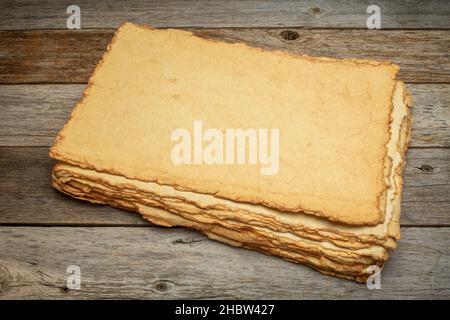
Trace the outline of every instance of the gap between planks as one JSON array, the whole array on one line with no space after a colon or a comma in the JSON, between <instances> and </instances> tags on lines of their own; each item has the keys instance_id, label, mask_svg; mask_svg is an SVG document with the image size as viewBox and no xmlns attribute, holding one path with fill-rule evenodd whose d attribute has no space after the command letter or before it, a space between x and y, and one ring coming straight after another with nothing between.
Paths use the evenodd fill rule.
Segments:
<instances>
[{"instance_id":1,"label":"gap between planks","mask_svg":"<svg viewBox=\"0 0 450 320\"><path fill-rule=\"evenodd\" d=\"M168 227L161 226L152 224L151 222L148 222L148 225L140 224L99 224L65 223L6 223L0 222L0 227L26 227L49 228L55 227L78 228L110 228L108 227L117 228L156 228L167 229ZM400 228L450 228L450 227L450 224L426 225L428 224L402 224ZM190 229L190 228L179 226L174 226L170 229Z\"/></svg>"}]
</instances>

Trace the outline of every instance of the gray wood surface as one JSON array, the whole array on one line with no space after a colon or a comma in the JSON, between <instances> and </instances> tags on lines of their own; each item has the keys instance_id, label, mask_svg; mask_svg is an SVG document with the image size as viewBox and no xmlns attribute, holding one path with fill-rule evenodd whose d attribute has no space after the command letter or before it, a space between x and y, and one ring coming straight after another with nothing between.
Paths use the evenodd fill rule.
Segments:
<instances>
[{"instance_id":1,"label":"gray wood surface","mask_svg":"<svg viewBox=\"0 0 450 320\"><path fill-rule=\"evenodd\" d=\"M65 224L74 225L149 225L139 215L108 207L89 204L81 201L75 200L56 191L50 185L50 173L54 161L47 157L48 147L0 147L0 199L2 214L0 214L0 224L27 224L60 225ZM420 149L409 149L407 157L407 164L404 175L405 181L402 209L402 224L412 226L450 226L450 160L450 149L438 149L422 148Z\"/></svg>"},{"instance_id":2,"label":"gray wood surface","mask_svg":"<svg viewBox=\"0 0 450 320\"><path fill-rule=\"evenodd\" d=\"M50 146L59 131L67 120L74 106L82 96L85 85L1 85L0 90L1 111L0 124L0 145L7 146ZM416 147L450 147L450 84L411 84L407 86L413 96L413 106L412 111L415 118L411 146Z\"/></svg>"},{"instance_id":3,"label":"gray wood surface","mask_svg":"<svg viewBox=\"0 0 450 320\"><path fill-rule=\"evenodd\" d=\"M282 299L341 298L398 299L403 298L450 299L450 1L357 1L296 1L292 0L270 1L203 1L159 0L101 1L79 0L74 3L63 0L24 0L20 1L0 1L0 57L0 299L43 298L128 298L147 299L204 298L253 298ZM87 79L110 41L113 32L124 20L161 27L189 28L200 36L233 42L245 42L250 45L312 55L364 58L393 61L401 66L400 78L407 82L413 96L415 120L411 147L408 152L402 208L402 238L382 274L382 290L369 290L363 285L324 276L306 267L247 250L233 248L207 239L196 232L180 228L167 229L152 226L134 213L74 200L50 187L50 171L54 162L47 157L48 148L81 94ZM81 6L82 30L66 30L66 8L70 3ZM82 274L82 291L68 290L66 286L66 267L74 264L80 266ZM370 3L381 6L382 30L366 30L367 7Z\"/></svg>"},{"instance_id":4,"label":"gray wood surface","mask_svg":"<svg viewBox=\"0 0 450 320\"><path fill-rule=\"evenodd\" d=\"M235 248L208 240L196 232L183 229L145 228L131 228L38 227L1 227L0 232L0 243L3 247L0 253L0 299L27 298L116 298L161 299L187 298L202 299L226 298L303 299L319 298L336 299L395 299L408 298L439 299L450 298L450 247L449 228L403 228L398 250L394 251L381 274L381 289L370 290L364 285L321 275L307 267L244 249ZM81 290L66 290L68 265L78 265L81 270Z\"/></svg>"},{"instance_id":5,"label":"gray wood surface","mask_svg":"<svg viewBox=\"0 0 450 320\"><path fill-rule=\"evenodd\" d=\"M295 53L302 53L315 56L327 56L339 58L362 58L391 61L402 66L398 77L407 82L429 83L433 82L450 83L450 30L334 30L307 30L298 28L286 29L263 28L259 29L240 28L222 29L197 29L190 30L203 37L232 42L244 42L250 45L270 49L279 49ZM106 48L112 37L113 30L80 30L76 31L62 30L35 30L31 31L0 31L0 83L86 83Z\"/></svg>"},{"instance_id":6,"label":"gray wood surface","mask_svg":"<svg viewBox=\"0 0 450 320\"><path fill-rule=\"evenodd\" d=\"M339 28L366 28L367 7L372 4L380 5L382 17L382 28L450 28L450 5L448 1L436 0L422 1L418 0L402 1L379 0L375 1L342 0L334 1L298 1L292 0L266 1L256 0L208 1L158 0L154 1L138 0L129 0L125 2L118 0L99 1L79 0L72 2L62 0L44 1L36 0L23 0L19 1L0 1L0 29L66 29L66 7L71 4L78 4L81 10L82 28L115 27L125 21L144 23L162 27L167 26L185 27L190 26L213 27L278 27L293 26Z\"/></svg>"}]
</instances>

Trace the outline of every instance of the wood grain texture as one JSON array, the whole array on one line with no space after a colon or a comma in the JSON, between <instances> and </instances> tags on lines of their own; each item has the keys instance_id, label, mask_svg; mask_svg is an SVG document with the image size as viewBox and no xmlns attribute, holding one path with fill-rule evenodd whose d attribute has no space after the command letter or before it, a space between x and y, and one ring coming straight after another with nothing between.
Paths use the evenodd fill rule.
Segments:
<instances>
[{"instance_id":1,"label":"wood grain texture","mask_svg":"<svg viewBox=\"0 0 450 320\"><path fill-rule=\"evenodd\" d=\"M48 148L6 148L0 147L0 223L15 224L64 225L125 225L129 226L138 225L150 225L137 214L104 206L96 206L74 199L59 192L51 187L51 171L54 161L48 157Z\"/></svg>"},{"instance_id":2,"label":"wood grain texture","mask_svg":"<svg viewBox=\"0 0 450 320\"><path fill-rule=\"evenodd\" d=\"M314 298L341 299L405 299L412 298L435 299L450 299L450 247L449 228L407 228L402 230L403 237L399 242L399 248L392 255L381 275L381 290L370 290L364 285L325 276L306 267L248 250L235 248L209 240L196 232L184 229L144 228L112 228L55 227L51 228L17 227L1 227L0 232L0 242L3 246L0 255L0 299L38 298L81 299L91 298L176 299L180 298L199 299L310 299ZM81 270L81 290L66 290L67 276L66 270L69 265L78 265Z\"/></svg>"},{"instance_id":3,"label":"wood grain texture","mask_svg":"<svg viewBox=\"0 0 450 320\"><path fill-rule=\"evenodd\" d=\"M36 224L61 225L65 224L74 225L149 225L139 215L117 209L96 205L91 205L82 201L75 200L56 191L50 186L50 174L54 161L47 156L48 149L44 147L0 147L0 204L0 224ZM405 183L402 208L402 224L410 226L431 226L450 225L450 163L450 149L430 149L409 149L407 157L407 165L405 169Z\"/></svg>"},{"instance_id":4,"label":"wood grain texture","mask_svg":"<svg viewBox=\"0 0 450 320\"><path fill-rule=\"evenodd\" d=\"M66 28L66 7L74 3L81 7L81 28L106 27L116 27L121 23L127 21L150 24L161 27L170 26L184 27L189 26L218 27L262 27L295 26L337 28L366 28L367 8L369 4L377 4L381 7L382 28L450 28L450 4L446 1L435 0L427 1L413 0L408 2L383 0L372 2L354 0L322 1L306 1L284 0L277 1L245 0L220 1L216 0L207 1L157 0L152 1L138 0L129 0L125 2L118 0L99 1L79 0L72 2L65 0L42 1L38 0L23 0L19 1L0 1L0 29L34 29L45 28L62 29Z\"/></svg>"},{"instance_id":5,"label":"wood grain texture","mask_svg":"<svg viewBox=\"0 0 450 320\"><path fill-rule=\"evenodd\" d=\"M57 133L63 126L69 117L72 109L81 98L85 85L0 85L0 146L51 146Z\"/></svg>"},{"instance_id":6,"label":"wood grain texture","mask_svg":"<svg viewBox=\"0 0 450 320\"><path fill-rule=\"evenodd\" d=\"M77 102L81 98L84 85L2 85L0 91L0 146L50 146L59 131L67 120L71 111ZM409 84L408 88L412 94L413 100L413 106L412 111L415 118L411 146L416 147L450 147L450 84Z\"/></svg>"},{"instance_id":7,"label":"wood grain texture","mask_svg":"<svg viewBox=\"0 0 450 320\"><path fill-rule=\"evenodd\" d=\"M192 298L341 299L397 299L401 298L450 299L450 113L450 1L375 1L381 8L383 30L366 30L368 2L355 0L323 1L261 1L202 1L160 0L100 1L34 0L12 1L0 1L0 31L0 43L0 299L47 298L68 299L113 298L160 299ZM137 214L104 206L95 206L66 196L50 187L50 170L54 163L47 155L48 147L80 97L84 86L116 29L124 20L161 27L189 28L200 36L231 42L244 42L254 46L320 56L365 58L393 61L401 66L400 79L414 84L407 85L413 94L415 119L412 146L421 148L408 150L402 211L402 240L382 272L382 290L368 290L365 286L321 275L305 267L247 250L234 248L208 240L197 232L180 228L169 229L153 227ZM66 31L66 7L72 4L81 6L82 30ZM82 291L66 290L67 266L80 265L82 274ZM53 83L66 85L35 85Z\"/></svg>"},{"instance_id":8,"label":"wood grain texture","mask_svg":"<svg viewBox=\"0 0 450 320\"><path fill-rule=\"evenodd\" d=\"M263 29L234 28L230 29L189 29L200 36L230 42L244 42L250 45L270 49L279 49L294 53L302 53L315 56L327 56L339 58L362 58L391 61L400 65L401 69L399 78L407 82L430 83L434 82L443 83L450 82L450 30L308 30L296 28L292 29ZM100 59L112 37L113 30L80 30L76 31L60 30L35 30L31 31L0 31L0 84L31 83L86 83L96 64ZM292 40L284 39L296 38Z\"/></svg>"}]
</instances>

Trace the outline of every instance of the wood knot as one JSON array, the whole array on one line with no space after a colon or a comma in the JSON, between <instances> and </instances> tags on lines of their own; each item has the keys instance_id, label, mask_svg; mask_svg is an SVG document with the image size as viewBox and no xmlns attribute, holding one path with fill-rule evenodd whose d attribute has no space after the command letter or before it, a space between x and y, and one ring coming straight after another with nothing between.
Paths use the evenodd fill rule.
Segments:
<instances>
[{"instance_id":1,"label":"wood knot","mask_svg":"<svg viewBox=\"0 0 450 320\"><path fill-rule=\"evenodd\" d=\"M281 36L286 40L294 40L298 38L299 36L298 32L290 30L286 30L281 32Z\"/></svg>"},{"instance_id":2,"label":"wood knot","mask_svg":"<svg viewBox=\"0 0 450 320\"><path fill-rule=\"evenodd\" d=\"M158 292L162 293L166 293L170 291L173 284L169 281L164 280L160 280L160 281L155 282L154 287Z\"/></svg>"},{"instance_id":3,"label":"wood knot","mask_svg":"<svg viewBox=\"0 0 450 320\"><path fill-rule=\"evenodd\" d=\"M312 7L314 8L310 8L309 11L313 13L313 14L317 16L320 15L321 11L322 10L318 7Z\"/></svg>"},{"instance_id":4,"label":"wood knot","mask_svg":"<svg viewBox=\"0 0 450 320\"><path fill-rule=\"evenodd\" d=\"M420 167L418 167L418 169L425 173L429 173L433 172L434 168L429 165L423 165Z\"/></svg>"}]
</instances>

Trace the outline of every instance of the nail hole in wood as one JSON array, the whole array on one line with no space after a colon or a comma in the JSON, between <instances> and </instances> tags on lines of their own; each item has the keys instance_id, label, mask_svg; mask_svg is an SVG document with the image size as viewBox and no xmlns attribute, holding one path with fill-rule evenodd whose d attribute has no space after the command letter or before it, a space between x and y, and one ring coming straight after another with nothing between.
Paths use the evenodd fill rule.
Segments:
<instances>
[{"instance_id":1,"label":"nail hole in wood","mask_svg":"<svg viewBox=\"0 0 450 320\"><path fill-rule=\"evenodd\" d=\"M321 8L315 7L313 9L312 7L312 12L315 14L319 14L321 10L319 9Z\"/></svg>"},{"instance_id":2,"label":"nail hole in wood","mask_svg":"<svg viewBox=\"0 0 450 320\"><path fill-rule=\"evenodd\" d=\"M70 292L70 289L67 287L61 287L60 290L62 293L66 294Z\"/></svg>"},{"instance_id":3,"label":"nail hole in wood","mask_svg":"<svg viewBox=\"0 0 450 320\"><path fill-rule=\"evenodd\" d=\"M294 40L298 38L299 36L298 32L290 30L286 30L282 32L281 31L281 36L286 40Z\"/></svg>"}]
</instances>

